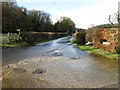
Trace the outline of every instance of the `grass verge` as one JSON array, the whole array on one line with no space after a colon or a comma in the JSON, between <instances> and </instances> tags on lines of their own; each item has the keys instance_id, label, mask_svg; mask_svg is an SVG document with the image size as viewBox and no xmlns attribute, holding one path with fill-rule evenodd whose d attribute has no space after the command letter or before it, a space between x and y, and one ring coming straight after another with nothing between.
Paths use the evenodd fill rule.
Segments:
<instances>
[{"instance_id":1,"label":"grass verge","mask_svg":"<svg viewBox=\"0 0 120 90\"><path fill-rule=\"evenodd\" d=\"M79 41L78 40L74 38L75 39L73 39L69 42L79 44Z\"/></svg>"},{"instance_id":2,"label":"grass verge","mask_svg":"<svg viewBox=\"0 0 120 90\"><path fill-rule=\"evenodd\" d=\"M78 48L80 48L82 50L88 51L92 53L104 56L108 58L118 60L118 58L119 54L114 53L106 51L102 49L96 49L92 46L78 46Z\"/></svg>"},{"instance_id":3,"label":"grass verge","mask_svg":"<svg viewBox=\"0 0 120 90\"><path fill-rule=\"evenodd\" d=\"M77 41L76 39L73 39L69 42L74 43L78 42Z\"/></svg>"},{"instance_id":4,"label":"grass verge","mask_svg":"<svg viewBox=\"0 0 120 90\"><path fill-rule=\"evenodd\" d=\"M22 46L29 46L29 44L25 42L23 43L12 43L0 44L1 47L4 48L12 48Z\"/></svg>"},{"instance_id":5,"label":"grass verge","mask_svg":"<svg viewBox=\"0 0 120 90\"><path fill-rule=\"evenodd\" d=\"M32 44L25 42L16 43L14 42L15 43L10 43L0 44L0 47L5 48L11 48L23 46L31 46L36 44L50 41L51 40L43 39L45 40L40 40L32 43ZM50 39L53 40L55 39Z\"/></svg>"}]
</instances>

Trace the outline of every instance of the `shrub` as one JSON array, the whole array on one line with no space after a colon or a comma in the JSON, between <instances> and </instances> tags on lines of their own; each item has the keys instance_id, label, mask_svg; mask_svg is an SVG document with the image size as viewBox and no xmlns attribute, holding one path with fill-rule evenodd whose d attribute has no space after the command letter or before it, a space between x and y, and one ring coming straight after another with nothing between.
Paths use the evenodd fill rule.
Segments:
<instances>
[{"instance_id":1,"label":"shrub","mask_svg":"<svg viewBox=\"0 0 120 90\"><path fill-rule=\"evenodd\" d=\"M79 32L77 33L76 34L76 40L77 44L84 45L85 45L86 41L85 36L86 38L86 33L84 32Z\"/></svg>"},{"instance_id":2,"label":"shrub","mask_svg":"<svg viewBox=\"0 0 120 90\"><path fill-rule=\"evenodd\" d=\"M71 43L77 43L78 42L76 38L75 38L71 40Z\"/></svg>"},{"instance_id":3,"label":"shrub","mask_svg":"<svg viewBox=\"0 0 120 90\"><path fill-rule=\"evenodd\" d=\"M31 44L35 44L34 43L46 40L50 40L58 38L65 36L67 35L63 33L55 33L41 32L25 32L21 34L22 40L24 42L26 42L31 45Z\"/></svg>"},{"instance_id":4,"label":"shrub","mask_svg":"<svg viewBox=\"0 0 120 90\"><path fill-rule=\"evenodd\" d=\"M116 53L119 54L120 54L120 46L116 49Z\"/></svg>"}]
</instances>

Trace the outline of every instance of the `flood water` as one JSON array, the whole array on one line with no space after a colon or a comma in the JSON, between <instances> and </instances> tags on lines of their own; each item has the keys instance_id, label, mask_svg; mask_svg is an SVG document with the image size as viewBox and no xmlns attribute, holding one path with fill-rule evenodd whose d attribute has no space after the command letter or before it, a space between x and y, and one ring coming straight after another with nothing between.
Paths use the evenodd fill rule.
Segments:
<instances>
[{"instance_id":1,"label":"flood water","mask_svg":"<svg viewBox=\"0 0 120 90\"><path fill-rule=\"evenodd\" d=\"M72 44L70 43L70 39L73 37L69 36L67 37L58 39L48 42L42 43L32 46L26 46L14 48L3 49L2 52L2 64L3 66L11 63L15 63L24 59L32 57L37 57L41 56L41 55L46 53L46 56L48 52L53 52L51 51L56 52L54 51L61 53L63 57L67 57L72 58L77 57L88 58L90 60L94 60L99 61L103 60L105 61L109 60L110 61L109 59L98 55L91 54L87 52L83 51L79 49L78 49L76 44Z\"/></svg>"},{"instance_id":2,"label":"flood water","mask_svg":"<svg viewBox=\"0 0 120 90\"><path fill-rule=\"evenodd\" d=\"M3 49L2 52L2 65L5 66L5 65L19 62L23 60L32 60L29 58L35 58L40 59L43 57L47 57L48 60L45 61L41 63L38 64L45 67L47 70L46 69L47 74L42 76L43 79L48 81L54 84L56 83L56 85L52 85L52 87L94 87L100 87L113 85L118 83L118 62L114 60L111 60L102 56L98 55L95 55L91 53L78 49L76 44L71 44L70 42L71 36L67 36L69 37L66 37L50 41L51 42L48 42L37 44L33 46L26 46L13 48ZM52 61L53 57L57 60L56 61ZM44 86L47 87L47 85ZM53 74L52 76L50 75ZM67 63L66 61L67 59Z\"/></svg>"}]
</instances>

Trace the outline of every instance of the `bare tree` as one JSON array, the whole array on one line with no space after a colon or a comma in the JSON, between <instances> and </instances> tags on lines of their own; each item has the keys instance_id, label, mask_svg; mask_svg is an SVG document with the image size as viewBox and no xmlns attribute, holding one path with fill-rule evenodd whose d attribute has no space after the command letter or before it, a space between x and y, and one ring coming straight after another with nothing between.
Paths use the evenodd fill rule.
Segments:
<instances>
[{"instance_id":1,"label":"bare tree","mask_svg":"<svg viewBox=\"0 0 120 90\"><path fill-rule=\"evenodd\" d=\"M119 12L115 13L117 20L118 23L120 23L120 12L118 11Z\"/></svg>"},{"instance_id":2,"label":"bare tree","mask_svg":"<svg viewBox=\"0 0 120 90\"><path fill-rule=\"evenodd\" d=\"M111 20L111 16L110 14L108 19L110 23L110 24L114 25L112 21Z\"/></svg>"},{"instance_id":3,"label":"bare tree","mask_svg":"<svg viewBox=\"0 0 120 90\"><path fill-rule=\"evenodd\" d=\"M118 22L120 25L120 0L118 3Z\"/></svg>"},{"instance_id":4,"label":"bare tree","mask_svg":"<svg viewBox=\"0 0 120 90\"><path fill-rule=\"evenodd\" d=\"M114 25L114 24L117 20L117 23L120 23L120 12L118 11L119 12L112 14L114 15L109 15L108 21L109 19L110 24ZM112 20L115 19L115 21Z\"/></svg>"}]
</instances>

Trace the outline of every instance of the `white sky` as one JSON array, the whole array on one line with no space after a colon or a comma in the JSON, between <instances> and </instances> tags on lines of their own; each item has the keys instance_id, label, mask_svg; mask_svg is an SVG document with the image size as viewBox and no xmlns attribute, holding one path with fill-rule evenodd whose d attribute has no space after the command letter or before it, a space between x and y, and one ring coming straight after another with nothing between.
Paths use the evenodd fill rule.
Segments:
<instances>
[{"instance_id":1,"label":"white sky","mask_svg":"<svg viewBox=\"0 0 120 90\"><path fill-rule=\"evenodd\" d=\"M115 18L115 14L113 13L116 13L118 9L118 4L119 0L25 0L27 1L23 0L17 0L17 1L19 5L19 6L23 6L27 8L28 9L32 9L43 10L50 13L52 16L52 20L54 24L61 16L66 16L70 18L75 22L76 26L76 27L81 28L88 28L91 24L95 24L96 25L109 23L108 19L109 15L113 15ZM55 1L55 5L54 3ZM114 21L114 18L113 19Z\"/></svg>"}]
</instances>

